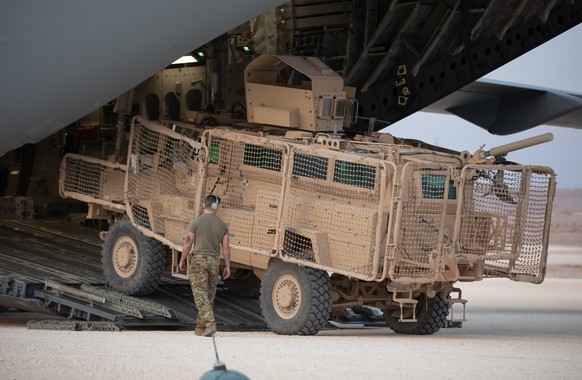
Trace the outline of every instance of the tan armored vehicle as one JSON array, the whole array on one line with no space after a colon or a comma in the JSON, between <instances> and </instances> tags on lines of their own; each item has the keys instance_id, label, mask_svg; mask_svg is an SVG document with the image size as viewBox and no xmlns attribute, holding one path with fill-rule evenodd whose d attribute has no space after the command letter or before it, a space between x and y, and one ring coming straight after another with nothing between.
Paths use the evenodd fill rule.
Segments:
<instances>
[{"instance_id":1,"label":"tan armored vehicle","mask_svg":"<svg viewBox=\"0 0 582 380\"><path fill-rule=\"evenodd\" d=\"M89 218L109 218L115 221L104 237L102 263L110 287L128 294L146 294L155 290L164 269L176 277L185 278L178 268L179 255L189 220L200 213L203 197L212 192L223 198L219 216L230 226L233 276L226 286L242 294L252 294L260 284L260 304L266 323L277 334L315 335L327 322L331 312L364 306L382 309L389 328L403 334L432 334L445 325L448 313L453 321L464 320L465 302L456 282L477 281L487 277L504 277L517 281L541 283L545 274L550 216L556 176L549 167L513 165L502 158L507 152L549 140L548 135L472 154L424 148L422 143L395 139L390 136L346 138L341 134L349 102L341 78L316 58L261 56L250 64L245 72L248 125L244 127L215 127L206 130L177 124L166 126L137 117L133 120L126 163L122 164L70 154L62 160L60 186L61 195L89 203ZM303 79L279 83L282 77Z\"/></svg>"}]
</instances>

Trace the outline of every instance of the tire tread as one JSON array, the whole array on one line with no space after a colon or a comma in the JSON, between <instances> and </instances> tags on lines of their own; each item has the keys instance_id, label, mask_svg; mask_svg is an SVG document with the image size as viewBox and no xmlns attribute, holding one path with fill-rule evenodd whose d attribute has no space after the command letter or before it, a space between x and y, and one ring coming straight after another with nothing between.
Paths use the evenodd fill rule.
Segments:
<instances>
[{"instance_id":1,"label":"tire tread","mask_svg":"<svg viewBox=\"0 0 582 380\"><path fill-rule=\"evenodd\" d=\"M129 219L123 219L113 224L108 233L102 247L102 264L104 275L109 286L115 290L128 295L137 296L141 296L150 294L157 289L163 273L165 269L166 256L167 250L166 246L160 242L144 235L131 223ZM117 240L123 236L130 236L143 252L138 252L139 258L143 262L143 266L139 267L140 272L127 279L120 278L115 272L112 262L111 251Z\"/></svg>"},{"instance_id":2,"label":"tire tread","mask_svg":"<svg viewBox=\"0 0 582 380\"><path fill-rule=\"evenodd\" d=\"M448 303L442 299L441 295L437 293L433 299L427 300L428 306L432 310L426 310L427 315L417 315L417 322L399 322L397 318L391 316L389 311L385 311L384 317L389 327L395 332L399 334L412 335L430 335L435 333L445 326L450 307Z\"/></svg>"}]
</instances>

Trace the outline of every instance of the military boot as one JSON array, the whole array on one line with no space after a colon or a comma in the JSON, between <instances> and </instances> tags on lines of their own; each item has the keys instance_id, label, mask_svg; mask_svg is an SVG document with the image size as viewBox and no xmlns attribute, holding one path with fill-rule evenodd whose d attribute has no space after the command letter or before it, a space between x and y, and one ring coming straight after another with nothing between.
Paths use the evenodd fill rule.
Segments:
<instances>
[{"instance_id":1,"label":"military boot","mask_svg":"<svg viewBox=\"0 0 582 380\"><path fill-rule=\"evenodd\" d=\"M206 327L206 329L200 334L206 337L210 337L213 335L217 332L216 325L217 324L211 324Z\"/></svg>"}]
</instances>

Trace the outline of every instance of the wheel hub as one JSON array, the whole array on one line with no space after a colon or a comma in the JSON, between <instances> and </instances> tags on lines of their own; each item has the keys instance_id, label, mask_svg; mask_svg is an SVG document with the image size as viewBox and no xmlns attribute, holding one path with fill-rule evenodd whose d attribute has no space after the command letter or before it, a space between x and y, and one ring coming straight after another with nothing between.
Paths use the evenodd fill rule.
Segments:
<instances>
[{"instance_id":1,"label":"wheel hub","mask_svg":"<svg viewBox=\"0 0 582 380\"><path fill-rule=\"evenodd\" d=\"M275 306L275 310L280 317L286 319L291 319L298 313L301 303L301 292L299 283L294 277L288 274L285 274L277 279L274 285L273 298L273 305Z\"/></svg>"},{"instance_id":2,"label":"wheel hub","mask_svg":"<svg viewBox=\"0 0 582 380\"><path fill-rule=\"evenodd\" d=\"M285 287L281 289L280 290L278 296L278 302L281 306L285 308L289 308L293 303L294 299L294 295L289 287Z\"/></svg>"},{"instance_id":3,"label":"wheel hub","mask_svg":"<svg viewBox=\"0 0 582 380\"><path fill-rule=\"evenodd\" d=\"M138 259L138 251L135 243L130 237L122 237L114 244L112 255L112 260L115 271L120 277L126 278L131 276L136 270Z\"/></svg>"}]
</instances>

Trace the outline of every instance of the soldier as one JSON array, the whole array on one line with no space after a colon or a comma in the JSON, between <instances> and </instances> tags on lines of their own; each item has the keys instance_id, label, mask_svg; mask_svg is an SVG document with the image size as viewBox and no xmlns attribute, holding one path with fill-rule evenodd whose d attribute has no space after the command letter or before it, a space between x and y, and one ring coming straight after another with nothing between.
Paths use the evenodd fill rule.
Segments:
<instances>
[{"instance_id":1,"label":"soldier","mask_svg":"<svg viewBox=\"0 0 582 380\"><path fill-rule=\"evenodd\" d=\"M216 331L216 323L213 311L213 306L219 274L220 254L221 245L225 266L223 272L223 279L230 277L230 258L229 235L228 227L216 214L221 199L213 193L205 197L203 214L191 221L188 227L189 232L184 244L179 265L180 270L184 271L187 263L187 271L198 313L195 334L203 336L212 336ZM194 248L191 253L192 245Z\"/></svg>"}]
</instances>

